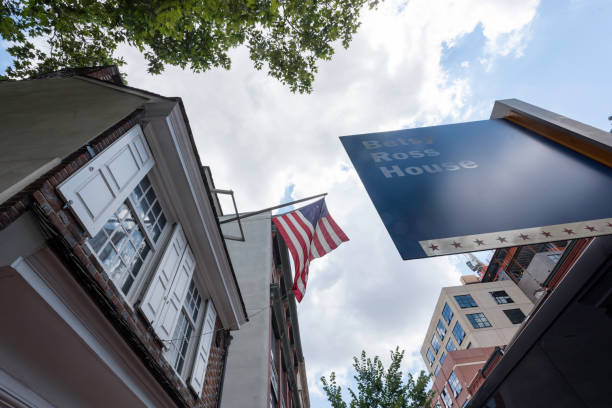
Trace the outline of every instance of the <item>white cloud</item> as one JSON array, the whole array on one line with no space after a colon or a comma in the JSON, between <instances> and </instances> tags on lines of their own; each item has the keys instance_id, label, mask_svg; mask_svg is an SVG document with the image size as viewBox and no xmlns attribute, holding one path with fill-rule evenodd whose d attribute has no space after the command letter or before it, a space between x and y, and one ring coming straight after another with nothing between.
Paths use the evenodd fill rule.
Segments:
<instances>
[{"instance_id":1,"label":"white cloud","mask_svg":"<svg viewBox=\"0 0 612 408\"><path fill-rule=\"evenodd\" d=\"M302 339L314 408L322 405L319 377L335 369L342 385L352 378L352 357L364 349L371 355L378 354L388 361L388 351L398 345L406 350L405 369L424 368L418 352L441 286L458 285L459 270L456 259L442 258L405 262L401 260L340 144L338 136L438 123L443 120L461 121L474 114L468 78L450 77L440 62L443 46L453 46L463 36L481 27L487 43L478 56L490 66L498 55L520 55L527 39L525 32L536 11L538 0L485 2L474 0L435 1L413 0L405 4L392 1L365 15L363 25L349 50L338 49L333 61L321 64L312 95L294 95L276 81L254 70L244 48L232 52L233 66L231 71L216 70L197 75L171 68L161 76L151 77L146 74L143 61L136 51L128 50L128 80L130 85L183 99L203 162L211 166L217 187L234 189L240 211L257 209L278 203L288 185L295 184L293 196L297 198L328 191L327 207L352 240L331 254L313 263L305 299L299 307Z\"/></svg>"}]
</instances>

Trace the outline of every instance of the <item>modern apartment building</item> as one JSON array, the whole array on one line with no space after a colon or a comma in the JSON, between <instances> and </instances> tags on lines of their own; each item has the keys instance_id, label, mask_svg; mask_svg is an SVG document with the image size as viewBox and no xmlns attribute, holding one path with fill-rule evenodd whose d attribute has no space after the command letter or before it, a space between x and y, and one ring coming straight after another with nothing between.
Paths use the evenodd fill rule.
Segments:
<instances>
[{"instance_id":1,"label":"modern apartment building","mask_svg":"<svg viewBox=\"0 0 612 408\"><path fill-rule=\"evenodd\" d=\"M442 289L426 334L421 350L421 354L429 371L436 377L449 351L476 348L501 346L508 343L515 333L520 324L531 311L533 304L521 290L511 280L485 283L474 283L460 286L448 287Z\"/></svg>"},{"instance_id":2,"label":"modern apartment building","mask_svg":"<svg viewBox=\"0 0 612 408\"><path fill-rule=\"evenodd\" d=\"M216 194L198 153L182 101L124 86L116 66L62 71L37 79L0 84L0 291L0 406L21 407L217 407L231 330L238 330L248 317L218 219Z\"/></svg>"}]
</instances>

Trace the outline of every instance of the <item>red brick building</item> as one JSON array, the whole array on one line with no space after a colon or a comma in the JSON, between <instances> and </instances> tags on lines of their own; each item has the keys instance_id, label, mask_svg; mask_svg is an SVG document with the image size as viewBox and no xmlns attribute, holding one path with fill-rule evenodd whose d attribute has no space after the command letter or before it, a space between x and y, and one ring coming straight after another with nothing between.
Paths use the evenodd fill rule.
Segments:
<instances>
[{"instance_id":1,"label":"red brick building","mask_svg":"<svg viewBox=\"0 0 612 408\"><path fill-rule=\"evenodd\" d=\"M4 313L0 313L0 405L25 407L68 406L107 407L214 407L218 405L231 330L237 330L249 319L218 220L218 202L197 151L183 104L179 98L167 98L124 85L115 66L77 70L67 70L33 80L0 83L3 124L0 141L0 302Z\"/></svg>"},{"instance_id":2,"label":"red brick building","mask_svg":"<svg viewBox=\"0 0 612 408\"><path fill-rule=\"evenodd\" d=\"M436 392L435 403L435 407L463 407L471 396L469 385L476 376L491 354L498 347L483 347L460 350L456 350L448 352L438 374L434 379L432 389Z\"/></svg>"}]
</instances>

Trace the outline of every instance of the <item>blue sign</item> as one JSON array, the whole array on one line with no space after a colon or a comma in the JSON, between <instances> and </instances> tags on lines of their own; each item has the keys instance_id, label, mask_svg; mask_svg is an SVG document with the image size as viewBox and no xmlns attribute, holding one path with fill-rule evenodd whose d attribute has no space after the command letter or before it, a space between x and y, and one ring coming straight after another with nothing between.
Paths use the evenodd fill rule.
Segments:
<instances>
[{"instance_id":1,"label":"blue sign","mask_svg":"<svg viewBox=\"0 0 612 408\"><path fill-rule=\"evenodd\" d=\"M612 234L612 169L506 120L495 119L473 122L341 137L341 141L402 258L411 259L590 236Z\"/></svg>"}]
</instances>

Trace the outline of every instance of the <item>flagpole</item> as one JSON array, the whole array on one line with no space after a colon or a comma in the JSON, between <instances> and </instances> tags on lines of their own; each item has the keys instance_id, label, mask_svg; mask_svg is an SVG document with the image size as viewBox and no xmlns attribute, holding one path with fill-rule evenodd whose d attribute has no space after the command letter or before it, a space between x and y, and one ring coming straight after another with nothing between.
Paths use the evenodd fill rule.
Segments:
<instances>
[{"instance_id":1,"label":"flagpole","mask_svg":"<svg viewBox=\"0 0 612 408\"><path fill-rule=\"evenodd\" d=\"M301 199L271 207L256 211L236 216L236 217L220 221L219 220L219 224L229 223L235 221L256 215L272 210L281 208L302 202L310 200L315 198L322 197L327 195L327 193L323 193L318 195L317 195L306 198Z\"/></svg>"}]
</instances>

